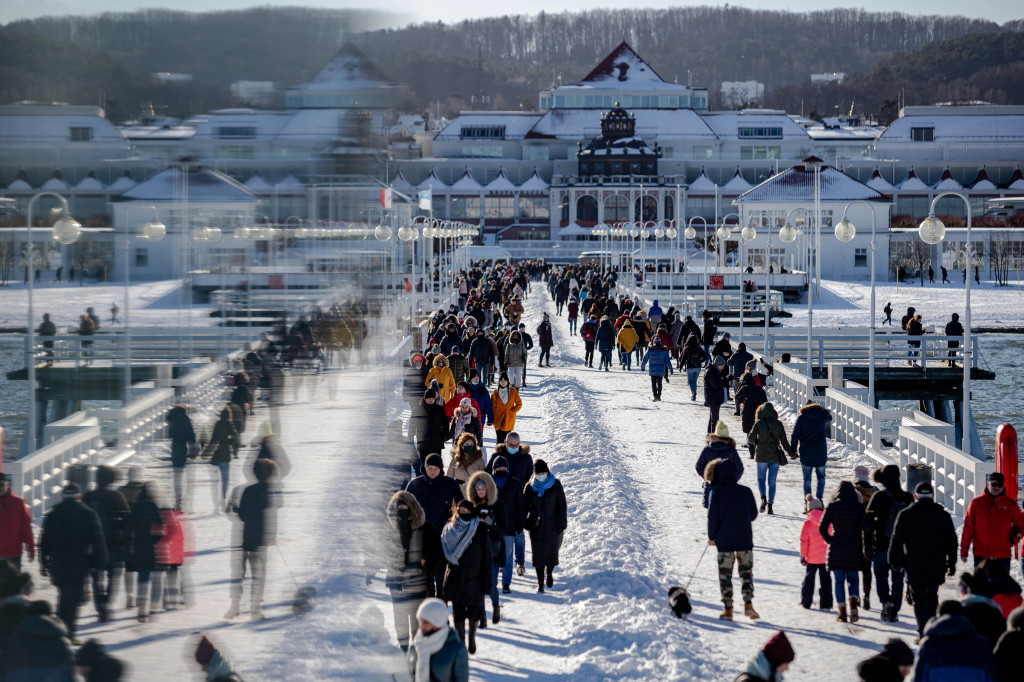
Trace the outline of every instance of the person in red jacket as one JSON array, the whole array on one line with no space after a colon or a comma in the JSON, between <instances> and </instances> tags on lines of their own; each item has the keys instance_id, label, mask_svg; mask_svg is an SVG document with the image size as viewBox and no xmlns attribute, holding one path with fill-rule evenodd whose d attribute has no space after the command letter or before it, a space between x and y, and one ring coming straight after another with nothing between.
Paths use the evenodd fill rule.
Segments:
<instances>
[{"instance_id":1,"label":"person in red jacket","mask_svg":"<svg viewBox=\"0 0 1024 682\"><path fill-rule=\"evenodd\" d=\"M975 567L984 560L1001 564L1009 575L1011 549L1024 530L1024 518L1016 502L1005 495L1003 473L995 472L989 476L987 485L982 495L975 497L968 505L964 521L960 552L962 561L966 561L972 542Z\"/></svg>"},{"instance_id":2,"label":"person in red jacket","mask_svg":"<svg viewBox=\"0 0 1024 682\"><path fill-rule=\"evenodd\" d=\"M35 557L35 546L32 529L30 512L24 500L13 493L6 475L0 472L0 559L10 560L20 571L23 548L27 549L30 563Z\"/></svg>"}]
</instances>

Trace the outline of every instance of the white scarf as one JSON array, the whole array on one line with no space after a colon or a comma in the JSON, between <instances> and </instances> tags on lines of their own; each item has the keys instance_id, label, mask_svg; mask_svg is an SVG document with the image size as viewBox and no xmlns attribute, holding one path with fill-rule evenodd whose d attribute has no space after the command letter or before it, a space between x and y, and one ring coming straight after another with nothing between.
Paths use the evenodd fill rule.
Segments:
<instances>
[{"instance_id":1,"label":"white scarf","mask_svg":"<svg viewBox=\"0 0 1024 682\"><path fill-rule=\"evenodd\" d=\"M497 391L498 395L502 402L507 405L509 401L510 391L510 384L503 387L499 387Z\"/></svg>"},{"instance_id":2,"label":"white scarf","mask_svg":"<svg viewBox=\"0 0 1024 682\"><path fill-rule=\"evenodd\" d=\"M430 664L432 656L442 649L447 639L449 627L446 622L436 631L429 635L424 635L422 631L417 632L413 641L416 659L414 682L430 682Z\"/></svg>"}]
</instances>

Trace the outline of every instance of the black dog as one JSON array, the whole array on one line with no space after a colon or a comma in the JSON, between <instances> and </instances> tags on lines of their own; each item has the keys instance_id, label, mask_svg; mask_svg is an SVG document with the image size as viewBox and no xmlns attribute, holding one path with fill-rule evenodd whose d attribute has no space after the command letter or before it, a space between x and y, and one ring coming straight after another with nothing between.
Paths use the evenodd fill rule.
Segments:
<instances>
[{"instance_id":1,"label":"black dog","mask_svg":"<svg viewBox=\"0 0 1024 682\"><path fill-rule=\"evenodd\" d=\"M672 586L668 591L670 606L672 610L678 618L682 618L692 612L692 606L687 592L685 588L680 586Z\"/></svg>"}]
</instances>

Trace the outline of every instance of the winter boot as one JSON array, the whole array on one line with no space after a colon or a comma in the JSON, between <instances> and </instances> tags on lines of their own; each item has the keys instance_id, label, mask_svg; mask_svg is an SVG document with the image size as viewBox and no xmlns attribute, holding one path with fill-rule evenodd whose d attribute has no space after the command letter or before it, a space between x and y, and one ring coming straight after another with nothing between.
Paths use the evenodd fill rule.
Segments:
<instances>
[{"instance_id":1,"label":"winter boot","mask_svg":"<svg viewBox=\"0 0 1024 682\"><path fill-rule=\"evenodd\" d=\"M866 591L863 596L861 602L861 607L865 610L870 610L870 593Z\"/></svg>"},{"instance_id":2,"label":"winter boot","mask_svg":"<svg viewBox=\"0 0 1024 682\"><path fill-rule=\"evenodd\" d=\"M835 621L844 623L848 622L847 613L847 609L845 604L838 604L838 614Z\"/></svg>"},{"instance_id":3,"label":"winter boot","mask_svg":"<svg viewBox=\"0 0 1024 682\"><path fill-rule=\"evenodd\" d=\"M542 367L544 366L543 362L538 362L538 367Z\"/></svg>"},{"instance_id":4,"label":"winter boot","mask_svg":"<svg viewBox=\"0 0 1024 682\"><path fill-rule=\"evenodd\" d=\"M849 597L849 622L854 623L859 620L859 614L858 610L859 602L860 601L858 597Z\"/></svg>"},{"instance_id":5,"label":"winter boot","mask_svg":"<svg viewBox=\"0 0 1024 682\"><path fill-rule=\"evenodd\" d=\"M694 392L692 393L691 394L691 401L695 401L697 398L697 396L695 392Z\"/></svg>"},{"instance_id":6,"label":"winter boot","mask_svg":"<svg viewBox=\"0 0 1024 682\"><path fill-rule=\"evenodd\" d=\"M481 608L481 611L479 621L479 629L486 629L487 625L486 612L485 608Z\"/></svg>"},{"instance_id":7,"label":"winter boot","mask_svg":"<svg viewBox=\"0 0 1024 682\"><path fill-rule=\"evenodd\" d=\"M465 643L466 639L466 619L454 619L454 627L456 634L461 642Z\"/></svg>"},{"instance_id":8,"label":"winter boot","mask_svg":"<svg viewBox=\"0 0 1024 682\"><path fill-rule=\"evenodd\" d=\"M494 604L493 609L492 623L497 625L500 621L500 604Z\"/></svg>"},{"instance_id":9,"label":"winter boot","mask_svg":"<svg viewBox=\"0 0 1024 682\"><path fill-rule=\"evenodd\" d=\"M761 504L759 509L759 513L764 513L766 509L767 505L767 497L763 495L761 497Z\"/></svg>"},{"instance_id":10,"label":"winter boot","mask_svg":"<svg viewBox=\"0 0 1024 682\"><path fill-rule=\"evenodd\" d=\"M544 593L544 571L543 567L536 567L536 572L538 584L537 593Z\"/></svg>"},{"instance_id":11,"label":"winter boot","mask_svg":"<svg viewBox=\"0 0 1024 682\"><path fill-rule=\"evenodd\" d=\"M752 620L757 620L760 616L755 610L751 602L745 602L744 613L746 616Z\"/></svg>"},{"instance_id":12,"label":"winter boot","mask_svg":"<svg viewBox=\"0 0 1024 682\"><path fill-rule=\"evenodd\" d=\"M228 610L225 614L224 618L229 620L238 617L240 610L240 606L238 601L233 600Z\"/></svg>"},{"instance_id":13,"label":"winter boot","mask_svg":"<svg viewBox=\"0 0 1024 682\"><path fill-rule=\"evenodd\" d=\"M773 506L770 502L767 506L767 512L765 512L769 515L774 515L773 508Z\"/></svg>"},{"instance_id":14,"label":"winter boot","mask_svg":"<svg viewBox=\"0 0 1024 682\"><path fill-rule=\"evenodd\" d=\"M553 567L548 566L546 570L546 584L548 588L553 587Z\"/></svg>"},{"instance_id":15,"label":"winter boot","mask_svg":"<svg viewBox=\"0 0 1024 682\"><path fill-rule=\"evenodd\" d=\"M142 623L149 622L148 604L146 599L140 597L137 601L138 607L138 611L137 620Z\"/></svg>"},{"instance_id":16,"label":"winter boot","mask_svg":"<svg viewBox=\"0 0 1024 682\"><path fill-rule=\"evenodd\" d=\"M473 620L471 620L469 626L469 631L467 649L470 654L476 654L476 641L477 623Z\"/></svg>"},{"instance_id":17,"label":"winter boot","mask_svg":"<svg viewBox=\"0 0 1024 682\"><path fill-rule=\"evenodd\" d=\"M733 621L733 610L731 606L725 606L723 610L720 614L718 618L721 620Z\"/></svg>"},{"instance_id":18,"label":"winter boot","mask_svg":"<svg viewBox=\"0 0 1024 682\"><path fill-rule=\"evenodd\" d=\"M515 571L516 575L521 576L525 575L525 569L524 564L520 563L518 563L517 565L516 563Z\"/></svg>"}]
</instances>

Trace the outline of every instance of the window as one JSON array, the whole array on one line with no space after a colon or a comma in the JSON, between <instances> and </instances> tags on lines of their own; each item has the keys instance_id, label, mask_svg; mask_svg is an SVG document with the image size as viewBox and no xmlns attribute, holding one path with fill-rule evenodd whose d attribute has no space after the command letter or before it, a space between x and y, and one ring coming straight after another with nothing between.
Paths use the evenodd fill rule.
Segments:
<instances>
[{"instance_id":1,"label":"window","mask_svg":"<svg viewBox=\"0 0 1024 682\"><path fill-rule=\"evenodd\" d=\"M664 198L664 220L674 220L675 216L674 209L674 200L672 196L667 193Z\"/></svg>"},{"instance_id":2,"label":"window","mask_svg":"<svg viewBox=\"0 0 1024 682\"><path fill-rule=\"evenodd\" d=\"M590 195L586 195L579 198L576 205L576 217L577 221L594 222L598 221L598 204L596 198Z\"/></svg>"},{"instance_id":3,"label":"window","mask_svg":"<svg viewBox=\"0 0 1024 682\"><path fill-rule=\"evenodd\" d=\"M868 261L868 252L867 248L855 248L854 267L867 267Z\"/></svg>"},{"instance_id":4,"label":"window","mask_svg":"<svg viewBox=\"0 0 1024 682\"><path fill-rule=\"evenodd\" d=\"M713 148L709 145L694 145L693 148L692 156L694 160L708 160L712 159Z\"/></svg>"},{"instance_id":5,"label":"window","mask_svg":"<svg viewBox=\"0 0 1024 682\"><path fill-rule=\"evenodd\" d=\"M251 126L225 126L217 128L217 136L221 138L254 138L256 135L256 128Z\"/></svg>"},{"instance_id":6,"label":"window","mask_svg":"<svg viewBox=\"0 0 1024 682\"><path fill-rule=\"evenodd\" d=\"M605 198L605 212L604 219L606 223L615 222L624 222L630 220L629 213L629 202L626 197L619 195L613 195Z\"/></svg>"},{"instance_id":7,"label":"window","mask_svg":"<svg viewBox=\"0 0 1024 682\"><path fill-rule=\"evenodd\" d=\"M740 156L741 160L772 160L781 158L781 146L741 146L740 151Z\"/></svg>"},{"instance_id":8,"label":"window","mask_svg":"<svg viewBox=\"0 0 1024 682\"><path fill-rule=\"evenodd\" d=\"M715 201L714 197L691 197L687 197L687 215L691 217L696 216L700 216L710 221L714 219L715 215Z\"/></svg>"},{"instance_id":9,"label":"window","mask_svg":"<svg viewBox=\"0 0 1024 682\"><path fill-rule=\"evenodd\" d=\"M782 127L742 127L738 129L738 137L743 138L782 138Z\"/></svg>"},{"instance_id":10,"label":"window","mask_svg":"<svg viewBox=\"0 0 1024 682\"><path fill-rule=\"evenodd\" d=\"M481 216L481 200L479 196L473 197L451 197L451 219L479 219Z\"/></svg>"},{"instance_id":11,"label":"window","mask_svg":"<svg viewBox=\"0 0 1024 682\"><path fill-rule=\"evenodd\" d=\"M932 142L934 139L934 127L916 127L911 129L911 140L917 142Z\"/></svg>"},{"instance_id":12,"label":"window","mask_svg":"<svg viewBox=\"0 0 1024 682\"><path fill-rule=\"evenodd\" d=\"M661 158L669 159L674 158L674 147L661 147L660 152L661 150Z\"/></svg>"},{"instance_id":13,"label":"window","mask_svg":"<svg viewBox=\"0 0 1024 682\"><path fill-rule=\"evenodd\" d=\"M968 198L971 206L972 217L978 217L985 214L987 201L988 197L978 196L972 196Z\"/></svg>"},{"instance_id":14,"label":"window","mask_svg":"<svg viewBox=\"0 0 1024 682\"><path fill-rule=\"evenodd\" d=\"M548 154L548 146L530 145L525 147L525 160L534 161L547 161L549 157Z\"/></svg>"},{"instance_id":15,"label":"window","mask_svg":"<svg viewBox=\"0 0 1024 682\"><path fill-rule=\"evenodd\" d=\"M520 196L519 205L521 219L549 219L549 200L547 197L535 196Z\"/></svg>"},{"instance_id":16,"label":"window","mask_svg":"<svg viewBox=\"0 0 1024 682\"><path fill-rule=\"evenodd\" d=\"M634 220L646 222L658 220L658 202L656 197L649 195L645 195L635 200L634 211Z\"/></svg>"},{"instance_id":17,"label":"window","mask_svg":"<svg viewBox=\"0 0 1024 682\"><path fill-rule=\"evenodd\" d=\"M465 126L460 129L460 139L504 139L505 135L505 126L492 125L490 126Z\"/></svg>"},{"instance_id":18,"label":"window","mask_svg":"<svg viewBox=\"0 0 1024 682\"><path fill-rule=\"evenodd\" d=\"M69 127L69 137L71 142L87 142L93 140L93 129L90 127Z\"/></svg>"},{"instance_id":19,"label":"window","mask_svg":"<svg viewBox=\"0 0 1024 682\"><path fill-rule=\"evenodd\" d=\"M149 263L148 250L147 248L137 248L135 251L135 258L134 267L148 267Z\"/></svg>"},{"instance_id":20,"label":"window","mask_svg":"<svg viewBox=\"0 0 1024 682\"><path fill-rule=\"evenodd\" d=\"M486 213L485 218L502 219L509 219L514 217L514 196L492 196L486 198Z\"/></svg>"}]
</instances>

